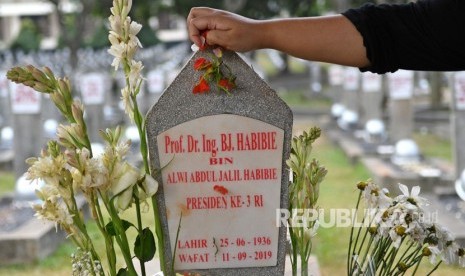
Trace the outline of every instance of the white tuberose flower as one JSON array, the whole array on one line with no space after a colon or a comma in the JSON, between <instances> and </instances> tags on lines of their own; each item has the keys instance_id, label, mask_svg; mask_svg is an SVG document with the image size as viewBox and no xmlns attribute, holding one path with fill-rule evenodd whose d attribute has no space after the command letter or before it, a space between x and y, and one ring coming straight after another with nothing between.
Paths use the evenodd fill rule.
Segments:
<instances>
[{"instance_id":1,"label":"white tuberose flower","mask_svg":"<svg viewBox=\"0 0 465 276\"><path fill-rule=\"evenodd\" d=\"M134 115L133 113L134 107L131 100L131 93L128 87L126 85L121 91L122 97L121 97L123 104L125 112L130 118L132 122L134 119Z\"/></svg>"},{"instance_id":2,"label":"white tuberose flower","mask_svg":"<svg viewBox=\"0 0 465 276\"><path fill-rule=\"evenodd\" d=\"M112 62L111 66L115 67L115 70L117 70L121 62L125 55L126 48L126 44L123 42L121 42L117 44L112 44L112 45L108 51L114 58Z\"/></svg>"},{"instance_id":3,"label":"white tuberose flower","mask_svg":"<svg viewBox=\"0 0 465 276\"><path fill-rule=\"evenodd\" d=\"M124 210L128 208L132 201L133 187L136 183L139 177L139 173L137 169L132 166L128 163L124 163L119 165L118 169L115 170L120 173L120 177L116 182L111 188L113 195L117 196L117 207L122 210Z\"/></svg>"},{"instance_id":4,"label":"white tuberose flower","mask_svg":"<svg viewBox=\"0 0 465 276\"><path fill-rule=\"evenodd\" d=\"M152 196L157 192L159 184L158 183L150 174L146 174L145 176L145 180L142 184L142 189L139 194L139 199L143 201L144 200Z\"/></svg>"}]
</instances>

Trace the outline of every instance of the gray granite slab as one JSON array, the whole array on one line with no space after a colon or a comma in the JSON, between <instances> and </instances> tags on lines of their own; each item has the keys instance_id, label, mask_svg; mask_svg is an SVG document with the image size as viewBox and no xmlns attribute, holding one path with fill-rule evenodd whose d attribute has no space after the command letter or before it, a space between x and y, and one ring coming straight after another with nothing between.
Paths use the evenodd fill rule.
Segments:
<instances>
[{"instance_id":1,"label":"gray granite slab","mask_svg":"<svg viewBox=\"0 0 465 276\"><path fill-rule=\"evenodd\" d=\"M147 115L147 134L152 172L167 164L160 164L160 159L159 144L162 143L160 135L173 129L182 124L192 122L208 116L213 116L225 114L235 115L261 122L265 127L267 123L274 128L282 130L283 140L280 173L280 197L279 208L288 208L288 171L285 164L290 152L290 143L292 136L292 113L290 109L264 81L234 52L224 52L223 60L237 77L237 88L232 90L231 95L215 90L205 94L193 94L192 90L201 73L193 69L194 61L200 57L210 57L211 51L207 50L195 53L172 83L165 91L158 101L149 111ZM184 269L203 275L284 275L284 270L286 255L286 227L281 226L278 231L277 254L276 265L260 267L244 267L200 269ZM162 220L165 242L165 252L158 252L165 255L165 265L170 269L173 261L170 238L177 233L169 233L169 226L167 222L173 211L167 209L165 190L167 183L162 183L164 178L160 173L155 175L161 184L157 196L158 203ZM244 225L244 234L254 228L267 227L277 227L273 225ZM248 157L252 160L257 153L251 150ZM206 230L213 225L209 225L198 225ZM169 270L167 275L174 275L173 271ZM267 210L267 212L276 212L276 210ZM182 156L183 152L179 152L178 156Z\"/></svg>"}]
</instances>

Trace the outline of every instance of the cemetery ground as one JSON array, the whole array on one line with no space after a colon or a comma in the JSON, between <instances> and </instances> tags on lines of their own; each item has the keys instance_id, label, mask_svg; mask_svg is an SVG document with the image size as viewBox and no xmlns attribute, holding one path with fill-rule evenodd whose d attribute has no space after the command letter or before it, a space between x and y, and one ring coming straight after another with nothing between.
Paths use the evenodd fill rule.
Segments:
<instances>
[{"instance_id":1,"label":"cemetery ground","mask_svg":"<svg viewBox=\"0 0 465 276\"><path fill-rule=\"evenodd\" d=\"M321 186L319 203L321 208L327 210L331 208L354 208L358 191L355 186L358 181L370 178L369 172L360 163L350 164L342 151L333 145L326 136L323 128L323 135L316 143L313 151L314 155L329 171L326 179ZM313 253L317 258L322 275L346 275L346 262L348 239L350 232L350 227L333 227L331 228L320 228L314 240ZM18 265L0 267L0 275L25 275L29 276L45 274L49 276L70 275L71 263L70 255L74 252L74 246L69 242L64 242L55 253L43 260L38 261L32 264ZM13 191L14 183L12 174L8 172L0 172L0 195ZM318 125L318 122L298 116L295 120L294 125L295 133L301 130L306 130L313 126ZM434 275L463 275L463 270L442 265ZM438 144L433 136L423 136L418 133L420 148L434 148L427 146L434 142L435 148ZM449 146L447 142L442 142L440 153L447 152ZM94 227L90 231L97 240L99 237L98 228ZM131 217L132 211L128 210L126 214ZM98 246L103 252L105 246ZM153 216L145 216L148 220ZM433 268L427 264L427 268ZM426 274L421 272L417 275ZM438 154L433 152L428 154Z\"/></svg>"}]
</instances>

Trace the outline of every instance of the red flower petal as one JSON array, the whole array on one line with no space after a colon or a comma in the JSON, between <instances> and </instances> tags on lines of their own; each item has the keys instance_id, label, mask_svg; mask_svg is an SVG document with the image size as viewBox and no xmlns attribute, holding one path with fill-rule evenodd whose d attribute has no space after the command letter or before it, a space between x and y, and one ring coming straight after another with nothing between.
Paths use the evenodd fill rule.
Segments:
<instances>
[{"instance_id":1,"label":"red flower petal","mask_svg":"<svg viewBox=\"0 0 465 276\"><path fill-rule=\"evenodd\" d=\"M207 81L202 76L199 81L194 87L193 89L193 93L196 94L200 93L207 92L210 90L210 87Z\"/></svg>"},{"instance_id":2,"label":"red flower petal","mask_svg":"<svg viewBox=\"0 0 465 276\"><path fill-rule=\"evenodd\" d=\"M223 89L228 91L233 88L235 87L235 85L234 81L229 80L229 79L224 78L222 79L218 82L218 86Z\"/></svg>"},{"instance_id":3,"label":"red flower petal","mask_svg":"<svg viewBox=\"0 0 465 276\"><path fill-rule=\"evenodd\" d=\"M204 58L197 58L199 59L195 60L194 67L195 70L201 70L210 68L211 66L212 65L210 61Z\"/></svg>"},{"instance_id":4,"label":"red flower petal","mask_svg":"<svg viewBox=\"0 0 465 276\"><path fill-rule=\"evenodd\" d=\"M229 192L228 189L223 186L219 185L214 185L214 188L213 186L214 191L215 191L223 195L229 194L227 193Z\"/></svg>"}]
</instances>

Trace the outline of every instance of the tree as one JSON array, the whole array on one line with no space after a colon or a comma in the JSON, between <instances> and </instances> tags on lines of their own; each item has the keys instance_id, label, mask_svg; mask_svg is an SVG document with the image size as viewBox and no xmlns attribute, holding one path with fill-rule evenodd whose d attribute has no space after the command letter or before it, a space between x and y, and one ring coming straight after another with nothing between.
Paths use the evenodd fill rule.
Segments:
<instances>
[{"instance_id":1,"label":"tree","mask_svg":"<svg viewBox=\"0 0 465 276\"><path fill-rule=\"evenodd\" d=\"M10 49L21 49L26 51L26 52L40 49L41 36L37 27L31 19L24 19L22 22L20 32L18 36L12 44Z\"/></svg>"},{"instance_id":2,"label":"tree","mask_svg":"<svg viewBox=\"0 0 465 276\"><path fill-rule=\"evenodd\" d=\"M61 0L50 0L55 6L58 13L58 18L60 29L60 41L62 45L66 45L70 51L70 64L72 68L76 68L78 61L77 53L79 48L81 47L82 41L87 24L90 20L91 12L95 4L94 0L82 0L78 3L74 2L80 9L74 13L65 13L62 8L60 4Z\"/></svg>"},{"instance_id":3,"label":"tree","mask_svg":"<svg viewBox=\"0 0 465 276\"><path fill-rule=\"evenodd\" d=\"M97 1L91 0L71 0L79 9L73 13L65 13L60 7L61 0L50 0L55 6L58 13L58 17L60 28L60 45L70 48L70 63L72 68L76 68L78 62L77 53L78 49L84 46L101 47L105 47L109 45L107 41L108 30L106 31L107 18L110 14L110 9L112 6L112 0L101 0ZM137 22L142 24L143 28L139 36L142 44L146 46L154 44L158 42L154 33L150 28L148 23L151 16L158 11L158 3L161 1L134 1L130 16Z\"/></svg>"}]
</instances>

